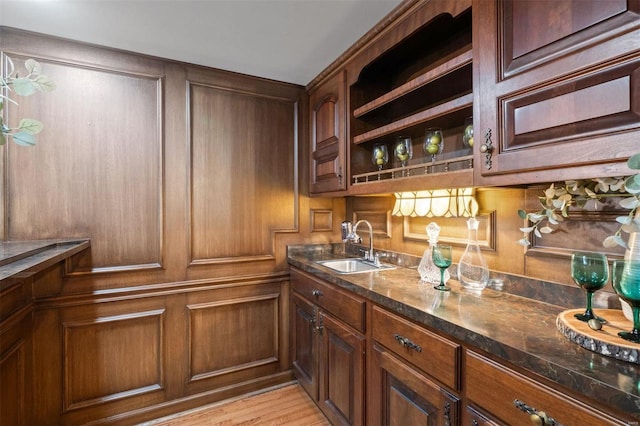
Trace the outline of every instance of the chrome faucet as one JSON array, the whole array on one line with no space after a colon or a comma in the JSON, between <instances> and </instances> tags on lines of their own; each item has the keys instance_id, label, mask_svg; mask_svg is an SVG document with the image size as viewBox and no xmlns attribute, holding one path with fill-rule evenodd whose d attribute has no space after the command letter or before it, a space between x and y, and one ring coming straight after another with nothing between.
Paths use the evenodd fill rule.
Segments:
<instances>
[{"instance_id":1,"label":"chrome faucet","mask_svg":"<svg viewBox=\"0 0 640 426\"><path fill-rule=\"evenodd\" d=\"M364 223L368 226L369 232L369 250L364 255L364 259L372 263L376 266L380 266L379 257L375 255L373 248L373 232L371 224L366 220L359 220L351 227L351 222L347 221L343 222L342 230L348 230L345 237L345 232L343 232L343 241L358 244L362 243L362 239L357 233L357 229L360 224Z\"/></svg>"}]
</instances>

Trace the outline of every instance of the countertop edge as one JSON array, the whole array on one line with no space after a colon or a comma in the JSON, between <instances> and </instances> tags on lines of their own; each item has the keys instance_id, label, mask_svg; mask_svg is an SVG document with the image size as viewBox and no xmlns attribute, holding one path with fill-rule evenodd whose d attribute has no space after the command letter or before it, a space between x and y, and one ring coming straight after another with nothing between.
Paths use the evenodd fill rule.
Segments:
<instances>
[{"instance_id":1,"label":"countertop edge","mask_svg":"<svg viewBox=\"0 0 640 426\"><path fill-rule=\"evenodd\" d=\"M0 267L0 291L10 286L18 280L22 280L31 275L43 270L84 250L91 246L90 239L86 238L78 238L74 239L63 239L41 240L14 242L8 242L2 244L21 243L28 244L29 248L25 250L33 253L26 256L16 255L16 260L8 263Z\"/></svg>"}]
</instances>

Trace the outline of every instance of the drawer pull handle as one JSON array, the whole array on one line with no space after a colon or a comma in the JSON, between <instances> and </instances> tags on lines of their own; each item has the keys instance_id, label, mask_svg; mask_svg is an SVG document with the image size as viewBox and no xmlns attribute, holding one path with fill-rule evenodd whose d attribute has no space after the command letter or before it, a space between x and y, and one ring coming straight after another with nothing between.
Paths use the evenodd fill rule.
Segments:
<instances>
[{"instance_id":1,"label":"drawer pull handle","mask_svg":"<svg viewBox=\"0 0 640 426\"><path fill-rule=\"evenodd\" d=\"M323 292L322 291L317 289L313 289L312 291L312 295L318 297L323 296Z\"/></svg>"},{"instance_id":2,"label":"drawer pull handle","mask_svg":"<svg viewBox=\"0 0 640 426\"><path fill-rule=\"evenodd\" d=\"M548 416L544 411L539 411L523 402L517 399L516 398L513 402L516 408L530 415L531 424L535 426L563 426L557 422L553 418Z\"/></svg>"},{"instance_id":3,"label":"drawer pull handle","mask_svg":"<svg viewBox=\"0 0 640 426\"><path fill-rule=\"evenodd\" d=\"M406 348L412 349L418 352L422 352L422 348L418 345L407 338L398 334L395 334L394 337L403 347L408 347Z\"/></svg>"}]
</instances>

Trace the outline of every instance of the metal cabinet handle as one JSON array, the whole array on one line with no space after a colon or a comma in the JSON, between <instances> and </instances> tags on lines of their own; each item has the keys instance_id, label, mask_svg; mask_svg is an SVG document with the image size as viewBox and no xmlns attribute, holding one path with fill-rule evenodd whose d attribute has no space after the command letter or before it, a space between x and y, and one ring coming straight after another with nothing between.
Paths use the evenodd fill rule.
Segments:
<instances>
[{"instance_id":1,"label":"metal cabinet handle","mask_svg":"<svg viewBox=\"0 0 640 426\"><path fill-rule=\"evenodd\" d=\"M394 338L404 347L415 350L417 352L422 352L422 347L413 342L409 339L403 336L398 334L394 334Z\"/></svg>"},{"instance_id":2,"label":"metal cabinet handle","mask_svg":"<svg viewBox=\"0 0 640 426\"><path fill-rule=\"evenodd\" d=\"M313 289L312 291L312 295L318 297L323 296L323 292L322 291L317 289Z\"/></svg>"},{"instance_id":3,"label":"metal cabinet handle","mask_svg":"<svg viewBox=\"0 0 640 426\"><path fill-rule=\"evenodd\" d=\"M447 401L444 406L444 413L443 417L444 423L443 421L443 426L450 426L451 424L451 418L450 407L450 403Z\"/></svg>"},{"instance_id":4,"label":"metal cabinet handle","mask_svg":"<svg viewBox=\"0 0 640 426\"><path fill-rule=\"evenodd\" d=\"M513 401L514 406L520 410L530 415L531 424L535 426L562 426L561 424L551 417L550 417L543 411L539 411L523 402L517 399Z\"/></svg>"},{"instance_id":5,"label":"metal cabinet handle","mask_svg":"<svg viewBox=\"0 0 640 426\"><path fill-rule=\"evenodd\" d=\"M317 323L316 321L315 331L319 334L321 335L323 331L323 320L321 315L318 319Z\"/></svg>"},{"instance_id":6,"label":"metal cabinet handle","mask_svg":"<svg viewBox=\"0 0 640 426\"><path fill-rule=\"evenodd\" d=\"M492 143L491 136L492 138L492 131L489 127L485 133L484 137L486 142L479 147L480 152L485 154L485 166L487 170L492 169L492 154L494 149Z\"/></svg>"}]
</instances>

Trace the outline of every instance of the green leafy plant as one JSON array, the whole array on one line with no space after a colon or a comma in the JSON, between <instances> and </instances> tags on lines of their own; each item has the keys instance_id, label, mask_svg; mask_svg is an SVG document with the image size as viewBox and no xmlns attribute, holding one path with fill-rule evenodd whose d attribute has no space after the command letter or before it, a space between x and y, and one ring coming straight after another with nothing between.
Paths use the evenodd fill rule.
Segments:
<instances>
[{"instance_id":1,"label":"green leafy plant","mask_svg":"<svg viewBox=\"0 0 640 426\"><path fill-rule=\"evenodd\" d=\"M599 201L608 197L620 197L619 206L624 209L629 210L628 214L615 218L620 226L614 235L608 236L603 242L604 247L613 247L617 245L627 248L627 244L622 237L622 233L640 232L640 219L637 215L640 204L640 153L629 158L627 164L629 168L638 172L630 176L609 178L596 178L584 180L574 180L561 183L552 183L539 198L542 209L534 212L518 211L519 216L529 222L530 226L519 228L525 236L517 243L524 246L530 246L529 237L532 233L539 238L556 230L563 220L569 216L570 207L584 208L587 203L592 200Z\"/></svg>"},{"instance_id":2,"label":"green leafy plant","mask_svg":"<svg viewBox=\"0 0 640 426\"><path fill-rule=\"evenodd\" d=\"M15 68L12 60L6 57L7 71L5 76L0 76L0 145L4 145L9 137L18 145L25 146L32 146L36 144L36 139L35 135L41 132L44 127L43 123L37 120L29 118L23 118L19 121L18 126L13 128L4 123L2 113L5 101L18 105L16 101L9 96L12 94L19 96L30 96L38 92L48 92L54 90L55 86L54 82L45 75L42 74L42 66L36 61L32 59L25 60L25 68L26 74L22 75Z\"/></svg>"}]
</instances>

